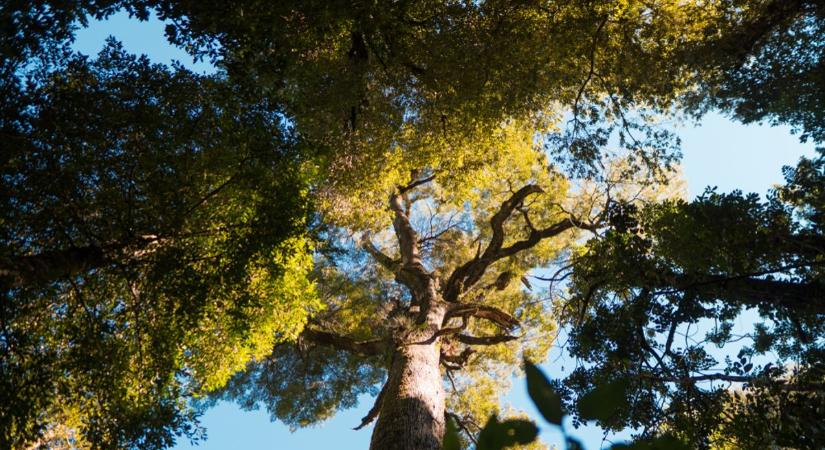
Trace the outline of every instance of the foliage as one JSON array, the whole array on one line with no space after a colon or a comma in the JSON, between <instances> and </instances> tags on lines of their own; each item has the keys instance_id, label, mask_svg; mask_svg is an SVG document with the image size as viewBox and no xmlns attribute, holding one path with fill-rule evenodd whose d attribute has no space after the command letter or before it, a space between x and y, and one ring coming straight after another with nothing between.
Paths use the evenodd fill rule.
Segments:
<instances>
[{"instance_id":1,"label":"foliage","mask_svg":"<svg viewBox=\"0 0 825 450\"><path fill-rule=\"evenodd\" d=\"M544 417L552 425L560 428L565 440L565 445L568 450L583 450L582 444L575 438L566 433L562 421L565 411L559 399L558 386L549 381L542 371L528 360L524 360L527 377L527 389L531 399ZM513 420L501 422L493 414L479 436L479 441L475 448L479 450L500 450L518 444L529 444L535 440L538 430L532 422L523 420ZM592 391L582 394L579 400L579 409L587 411L582 419L601 421L610 416L627 402L624 392L627 386L623 383L598 384ZM689 448L679 439L668 433L663 433L657 436L636 440L630 443L614 444L609 448L613 450L680 450ZM455 438L449 434L445 439L445 450L450 448L446 445Z\"/></svg>"},{"instance_id":2,"label":"foliage","mask_svg":"<svg viewBox=\"0 0 825 450\"><path fill-rule=\"evenodd\" d=\"M683 48L682 55L675 58L697 69L698 89L689 95L691 104L699 111L715 108L730 112L743 122L767 121L773 124L789 124L800 134L802 140L825 141L825 132L821 102L825 95L824 87L825 67L822 57L825 45L821 37L825 28L825 10L821 1L809 0L721 0L715 2L718 13L704 31L704 37Z\"/></svg>"},{"instance_id":3,"label":"foliage","mask_svg":"<svg viewBox=\"0 0 825 450\"><path fill-rule=\"evenodd\" d=\"M786 184L776 188L765 202L754 195L707 193L691 202L679 200L626 209L611 218L611 226L602 237L589 242L577 258L570 294L571 353L583 363L565 381L567 394L585 391L596 385L622 383L627 405L610 416L598 417L587 412L587 405L579 401L577 412L580 419L596 418L602 426L614 430L630 427L640 430L641 437L667 428L700 449L730 441L740 448L763 448L775 445L814 449L823 439L817 415L823 404L823 309L825 297L822 275L823 236L822 208L823 158L821 153L814 159L803 158L796 168L785 168ZM734 325L741 316L756 321L752 333L734 334Z\"/></svg>"},{"instance_id":4,"label":"foliage","mask_svg":"<svg viewBox=\"0 0 825 450\"><path fill-rule=\"evenodd\" d=\"M0 219L0 281L3 293L0 350L2 447L18 447L41 439L68 425L74 446L160 448L172 444L175 434L198 435L186 397L219 386L250 359L268 354L274 343L297 337L309 312L320 307L306 275L311 268L306 230L307 180L296 161L298 142L283 129L278 109L217 77L198 76L181 68L165 68L127 54L112 41L95 60L65 54L62 66L22 73L17 109L0 118L4 135Z\"/></svg>"},{"instance_id":5,"label":"foliage","mask_svg":"<svg viewBox=\"0 0 825 450\"><path fill-rule=\"evenodd\" d=\"M572 113L570 118L548 148L562 161L581 170L591 169L611 133L621 135L621 145L642 156L652 170L673 160L674 140L647 122L658 113L669 111L679 95L694 89L694 68L672 63L679 48L704 37L704 31L717 12L705 2L664 1L524 2L517 1L449 2L426 0L391 2L314 1L307 2L221 1L177 1L155 0L142 3L154 7L161 17L171 22L166 31L172 41L223 66L236 81L252 84L280 102L305 138L332 151L329 185L336 186L351 167L369 166L399 146L409 153L448 154L453 146L472 145L508 118L531 119L537 131L558 123L562 112ZM633 108L642 116L627 113Z\"/></svg>"}]
</instances>

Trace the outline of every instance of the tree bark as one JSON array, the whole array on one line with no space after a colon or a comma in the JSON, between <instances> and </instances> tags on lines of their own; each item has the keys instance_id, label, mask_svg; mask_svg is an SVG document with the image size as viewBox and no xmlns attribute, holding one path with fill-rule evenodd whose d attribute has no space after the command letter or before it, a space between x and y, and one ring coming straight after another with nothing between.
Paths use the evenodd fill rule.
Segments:
<instances>
[{"instance_id":1,"label":"tree bark","mask_svg":"<svg viewBox=\"0 0 825 450\"><path fill-rule=\"evenodd\" d=\"M379 416L371 438L370 450L441 450L445 426L445 401L446 397L440 367L440 337L436 334L446 314L447 306L441 299L431 299L422 330L412 334L399 345L394 353L383 397Z\"/></svg>"}]
</instances>

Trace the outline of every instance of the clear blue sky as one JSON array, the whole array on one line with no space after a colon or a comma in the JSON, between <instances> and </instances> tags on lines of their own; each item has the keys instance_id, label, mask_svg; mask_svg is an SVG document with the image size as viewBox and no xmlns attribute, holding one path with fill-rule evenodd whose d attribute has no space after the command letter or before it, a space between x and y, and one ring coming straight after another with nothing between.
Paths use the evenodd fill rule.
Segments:
<instances>
[{"instance_id":1,"label":"clear blue sky","mask_svg":"<svg viewBox=\"0 0 825 450\"><path fill-rule=\"evenodd\" d=\"M711 114L704 119L700 126L686 126L679 129L684 155L682 166L692 196L701 193L706 186L717 186L720 191L740 190L764 194L771 186L782 182L781 166L794 164L802 154L813 155L814 145L801 145L788 128L738 124L718 115ZM208 440L194 448L210 450L227 449L247 449L310 450L314 449L358 450L368 448L371 428L352 431L372 404L371 398L363 397L357 409L339 412L334 418L315 427L290 432L284 424L271 422L266 411L245 412L233 405L224 403L208 411L201 419L207 431ZM169 45L163 35L163 24L157 20L142 23L128 18L127 14L118 14L104 22L92 22L89 28L78 31L75 50L94 56L100 49L107 36L116 36L129 52L147 54L153 61L167 64L177 59L199 73L213 70L207 63L194 64L186 53ZM522 380L515 380L513 390L504 397L514 408L526 410L532 417L539 417L526 396L526 389ZM603 435L594 426L571 433L580 437L588 449L599 449ZM544 364L545 372L554 377L564 376L563 365L572 368L572 362L563 356ZM542 437L547 443L560 445L559 434L543 426ZM187 442L180 442L174 449L181 450L193 448Z\"/></svg>"}]
</instances>

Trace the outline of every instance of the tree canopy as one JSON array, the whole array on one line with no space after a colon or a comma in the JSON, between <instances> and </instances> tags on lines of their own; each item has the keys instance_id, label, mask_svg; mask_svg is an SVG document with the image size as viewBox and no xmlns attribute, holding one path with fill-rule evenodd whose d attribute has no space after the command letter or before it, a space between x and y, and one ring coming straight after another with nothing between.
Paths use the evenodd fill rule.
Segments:
<instances>
[{"instance_id":1,"label":"tree canopy","mask_svg":"<svg viewBox=\"0 0 825 450\"><path fill-rule=\"evenodd\" d=\"M0 6L1 182L0 198L0 379L0 445L16 447L62 443L95 448L164 448L180 435L198 437L194 400L233 398L248 406L266 404L273 416L297 427L325 419L366 391L379 397L364 424L378 417L373 447L397 435L390 419L415 411L433 415L418 437L440 447L447 412L467 440L474 440L496 405L501 377L518 369L521 354L541 360L560 321L571 329L573 355L588 363L565 382L561 397L577 418L575 396L621 377L628 406L599 422L611 429L634 427L646 438L666 430L699 447L723 443L815 446L822 431L805 418L821 407L821 157L802 161L769 199L711 192L693 201L669 197L654 185L669 177L678 155L678 139L656 123L658 118L721 109L745 121L764 120L796 126L802 138L822 142L821 1L492 1L302 2L149 0L51 1L7 2ZM77 25L124 9L140 20L154 13L166 22L169 41L218 66L217 75L197 75L180 66L156 66L110 42L95 59L71 53L69 46ZM675 337L701 326L712 344L735 344L729 324L742 310L763 317L734 361L691 341L676 347ZM533 288L526 274L553 263L572 270L564 300ZM523 422L492 420L493 428L524 437L532 430ZM715 380L746 384L741 394L710 382ZM746 433L757 423L766 435ZM582 229L597 237L581 241Z\"/></svg>"},{"instance_id":2,"label":"tree canopy","mask_svg":"<svg viewBox=\"0 0 825 450\"><path fill-rule=\"evenodd\" d=\"M738 192L723 195L712 190L690 202L679 200L626 209L602 238L591 241L576 259L571 294L571 353L585 363L565 381L568 393L588 391L593 385L620 380L626 382L626 405L601 422L608 428L621 429L628 426L642 430L642 436L664 428L676 431L697 447L732 445L736 448L764 448L772 446L814 448L825 439L817 416L823 404L823 307L825 300L822 272L823 239L822 205L823 161L821 153L813 159L803 158L796 168L786 168L786 185L776 188L766 201ZM752 330L742 335L734 334L734 323L744 315L753 318Z\"/></svg>"},{"instance_id":3,"label":"tree canopy","mask_svg":"<svg viewBox=\"0 0 825 450\"><path fill-rule=\"evenodd\" d=\"M59 69L29 76L20 90L18 110L2 119L4 142L0 276L2 287L2 415L4 445L18 446L57 425L77 429L77 441L109 447L135 445L147 448L168 446L177 431L192 432L185 396L219 385L251 357L266 355L274 342L296 337L311 310L320 305L306 276L311 267L307 234L307 181L295 156L298 143L282 126L278 110L218 78L199 76L180 68L169 69L129 55L112 41L95 60L69 55Z\"/></svg>"}]
</instances>

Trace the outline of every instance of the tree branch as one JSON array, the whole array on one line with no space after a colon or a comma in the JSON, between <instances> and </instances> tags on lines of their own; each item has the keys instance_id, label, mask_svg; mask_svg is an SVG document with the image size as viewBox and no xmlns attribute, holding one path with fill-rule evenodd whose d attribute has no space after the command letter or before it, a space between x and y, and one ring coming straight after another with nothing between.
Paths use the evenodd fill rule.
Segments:
<instances>
[{"instance_id":1,"label":"tree branch","mask_svg":"<svg viewBox=\"0 0 825 450\"><path fill-rule=\"evenodd\" d=\"M373 421L378 417L383 401L383 400L388 383L385 383L375 400L374 404L367 414L367 415L362 418L361 423L353 430L359 430Z\"/></svg>"},{"instance_id":2,"label":"tree branch","mask_svg":"<svg viewBox=\"0 0 825 450\"><path fill-rule=\"evenodd\" d=\"M518 336L508 335L482 336L475 336L463 334L455 334L455 339L460 342L469 345L483 345L485 346L508 342L518 339Z\"/></svg>"},{"instance_id":3,"label":"tree branch","mask_svg":"<svg viewBox=\"0 0 825 450\"><path fill-rule=\"evenodd\" d=\"M532 194L543 192L538 185L527 185L517 191L506 201L502 204L499 210L491 219L492 237L484 252L459 267L453 272L448 280L444 290L444 299L449 302L456 302L462 293L479 281L489 266L497 261L533 247L543 240L557 236L568 230L575 228L595 230L599 227L599 223L586 223L572 216L566 218L557 223L542 229L531 229L528 238L504 247L504 223L522 203L526 197Z\"/></svg>"},{"instance_id":4,"label":"tree branch","mask_svg":"<svg viewBox=\"0 0 825 450\"><path fill-rule=\"evenodd\" d=\"M399 267L399 263L378 249L369 238L363 237L361 240L361 247L366 251L382 266L391 272L395 273Z\"/></svg>"},{"instance_id":5,"label":"tree branch","mask_svg":"<svg viewBox=\"0 0 825 450\"><path fill-rule=\"evenodd\" d=\"M413 293L414 297L419 293L424 292L431 281L429 272L425 268L421 260L419 251L418 236L409 219L409 205L405 203L405 189L409 190L411 186L417 186L416 181L404 187L399 187L397 192L389 196L389 206L394 215L393 226L399 245L401 260L400 267L395 271L397 280L408 287ZM428 303L426 299L416 299L423 302ZM424 305L423 311L428 305Z\"/></svg>"},{"instance_id":6,"label":"tree branch","mask_svg":"<svg viewBox=\"0 0 825 450\"><path fill-rule=\"evenodd\" d=\"M489 320L505 330L509 330L520 326L520 322L515 318L501 309L491 306L473 303L471 304L459 304L454 306L447 312L446 319L460 316L464 317L469 316Z\"/></svg>"},{"instance_id":7,"label":"tree branch","mask_svg":"<svg viewBox=\"0 0 825 450\"><path fill-rule=\"evenodd\" d=\"M36 254L13 256L0 256L0 287L12 289L36 286L81 274L86 271L104 266L108 264L124 263L138 259L152 252L155 244L161 243L161 239L153 235L149 235L135 239L103 245L93 245L46 251Z\"/></svg>"},{"instance_id":8,"label":"tree branch","mask_svg":"<svg viewBox=\"0 0 825 450\"><path fill-rule=\"evenodd\" d=\"M385 338L380 338L358 341L348 337L325 331L317 330L307 327L301 334L301 338L305 339L319 345L331 347L336 349L366 356L380 355L385 352L389 340Z\"/></svg>"},{"instance_id":9,"label":"tree branch","mask_svg":"<svg viewBox=\"0 0 825 450\"><path fill-rule=\"evenodd\" d=\"M457 355L453 354L448 354L442 350L440 356L442 363L447 362L455 365L455 370L461 369L467 362L469 358L475 351L470 347L466 347L462 352Z\"/></svg>"},{"instance_id":10,"label":"tree branch","mask_svg":"<svg viewBox=\"0 0 825 450\"><path fill-rule=\"evenodd\" d=\"M825 314L825 284L819 281L799 282L754 278L749 275L737 276L707 276L695 277L673 274L669 277L673 288L655 292L659 294L677 291L682 292L691 291L703 297L726 298L744 305L753 306L769 304L776 306L781 306L798 313L813 313L819 315Z\"/></svg>"}]
</instances>

